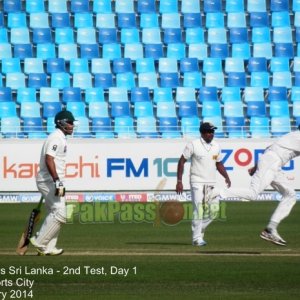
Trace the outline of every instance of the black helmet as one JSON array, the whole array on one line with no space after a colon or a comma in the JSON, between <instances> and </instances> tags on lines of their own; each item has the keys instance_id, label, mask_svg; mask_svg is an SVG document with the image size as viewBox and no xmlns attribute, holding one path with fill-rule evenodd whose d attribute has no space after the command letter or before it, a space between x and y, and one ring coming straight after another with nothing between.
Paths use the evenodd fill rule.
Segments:
<instances>
[{"instance_id":1,"label":"black helmet","mask_svg":"<svg viewBox=\"0 0 300 300\"><path fill-rule=\"evenodd\" d=\"M68 122L74 122L75 120L74 116L73 115L70 111L64 110L65 111L61 111L56 114L55 119L54 121L56 125L61 124L62 121L67 123Z\"/></svg>"}]
</instances>

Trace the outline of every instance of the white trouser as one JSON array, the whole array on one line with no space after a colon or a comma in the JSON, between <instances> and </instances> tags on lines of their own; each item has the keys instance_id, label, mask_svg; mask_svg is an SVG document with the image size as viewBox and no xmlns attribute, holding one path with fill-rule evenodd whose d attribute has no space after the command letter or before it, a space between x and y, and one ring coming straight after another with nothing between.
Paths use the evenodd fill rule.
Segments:
<instances>
[{"instance_id":1,"label":"white trouser","mask_svg":"<svg viewBox=\"0 0 300 300\"><path fill-rule=\"evenodd\" d=\"M205 195L205 185L202 183L191 183L191 195L193 206L192 234L192 240L197 241L202 240L204 235L204 231L209 224L214 220L216 213L218 216L219 206L219 197L216 197L211 200L209 204L204 201L208 198ZM213 186L211 185L208 187L213 188Z\"/></svg>"},{"instance_id":2,"label":"white trouser","mask_svg":"<svg viewBox=\"0 0 300 300\"><path fill-rule=\"evenodd\" d=\"M237 188L221 189L220 194L221 198L230 198L235 197L242 198L250 200L257 200L258 195L263 191L270 185L277 191L282 195L282 199L275 210L270 220L278 224L285 218L287 217L292 209L296 202L296 195L295 191L291 188L289 182L284 174L281 169L282 164L280 159L277 154L269 150L264 153L261 157L258 163L257 169L253 176L252 175L251 183L249 188Z\"/></svg>"},{"instance_id":3,"label":"white trouser","mask_svg":"<svg viewBox=\"0 0 300 300\"><path fill-rule=\"evenodd\" d=\"M60 230L61 224L66 223L66 213L65 198L55 196L55 192L56 190L54 182L38 182L37 184L38 188L45 200L46 216L40 230L37 235L36 240L38 244L45 247L45 251L50 252L55 248Z\"/></svg>"}]
</instances>

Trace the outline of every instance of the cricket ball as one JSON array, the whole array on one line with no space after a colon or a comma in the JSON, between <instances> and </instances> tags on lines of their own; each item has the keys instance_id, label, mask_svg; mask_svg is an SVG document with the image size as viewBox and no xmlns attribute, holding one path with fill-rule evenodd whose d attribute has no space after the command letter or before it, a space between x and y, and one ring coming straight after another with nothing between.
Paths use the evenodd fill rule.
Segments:
<instances>
[{"instance_id":1,"label":"cricket ball","mask_svg":"<svg viewBox=\"0 0 300 300\"><path fill-rule=\"evenodd\" d=\"M184 208L181 202L177 201L166 201L161 204L159 211L160 218L165 224L170 225L174 225L181 221L183 219L184 215Z\"/></svg>"}]
</instances>

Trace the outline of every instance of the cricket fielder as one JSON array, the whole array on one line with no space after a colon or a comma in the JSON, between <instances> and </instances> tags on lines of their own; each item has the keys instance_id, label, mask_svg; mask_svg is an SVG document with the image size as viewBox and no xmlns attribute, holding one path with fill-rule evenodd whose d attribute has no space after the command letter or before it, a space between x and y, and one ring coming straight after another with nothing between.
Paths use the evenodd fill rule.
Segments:
<instances>
[{"instance_id":1,"label":"cricket fielder","mask_svg":"<svg viewBox=\"0 0 300 300\"><path fill-rule=\"evenodd\" d=\"M205 230L215 217L214 215L218 213L219 203L219 199L215 198L210 201L206 202L207 197L206 195L212 191L216 183L216 170L224 177L228 187L231 183L229 177L221 161L221 149L218 143L213 140L214 136L214 132L217 127L210 123L205 122L200 125L200 131L201 135L199 139L194 140L187 144L178 162L177 171L177 181L176 190L177 194L181 194L183 190L182 177L184 169L184 165L187 160L191 159L190 176L191 195L192 199L193 207L192 234L192 241L194 246L205 246L207 242L203 239ZM214 213L210 210L214 206Z\"/></svg>"},{"instance_id":2,"label":"cricket fielder","mask_svg":"<svg viewBox=\"0 0 300 300\"><path fill-rule=\"evenodd\" d=\"M222 198L241 198L251 200L257 200L257 196L270 185L278 192L282 195L281 200L271 217L266 229L261 232L260 237L263 239L279 245L286 246L286 241L277 233L277 228L281 221L288 216L296 202L296 193L291 187L282 169L285 164L294 158L300 155L300 125L297 131L291 132L282 136L275 142L267 148L260 158L256 166L253 167L248 170L249 174L252 176L251 183L249 188L235 188L221 189L217 194L215 190L211 193L210 198L218 197L218 195Z\"/></svg>"},{"instance_id":3,"label":"cricket fielder","mask_svg":"<svg viewBox=\"0 0 300 300\"><path fill-rule=\"evenodd\" d=\"M42 148L40 159L39 171L36 180L37 186L42 195L45 200L45 203L47 214L39 232L35 236L30 239L31 244L35 247L39 255L59 255L63 253L63 249L57 249L56 245L58 237L62 224L66 223L65 190L64 183L67 148L66 136L73 133L75 119L72 113L68 111L60 111L55 117L55 123L56 127L55 131L48 136Z\"/></svg>"}]
</instances>

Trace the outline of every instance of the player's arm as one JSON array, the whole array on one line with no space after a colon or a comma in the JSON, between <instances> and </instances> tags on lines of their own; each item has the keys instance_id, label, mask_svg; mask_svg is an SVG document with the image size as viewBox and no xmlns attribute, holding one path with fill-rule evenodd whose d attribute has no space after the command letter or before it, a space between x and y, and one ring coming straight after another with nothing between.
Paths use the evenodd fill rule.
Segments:
<instances>
[{"instance_id":1,"label":"player's arm","mask_svg":"<svg viewBox=\"0 0 300 300\"><path fill-rule=\"evenodd\" d=\"M184 169L184 165L187 160L185 159L183 155L182 155L179 160L178 162L177 169L177 177L176 192L177 194L181 194L183 191L182 177L183 175Z\"/></svg>"},{"instance_id":2,"label":"player's arm","mask_svg":"<svg viewBox=\"0 0 300 300\"><path fill-rule=\"evenodd\" d=\"M230 187L231 185L231 181L225 168L222 162L216 162L216 167L218 171L225 179L225 181L227 185L227 187Z\"/></svg>"}]
</instances>

